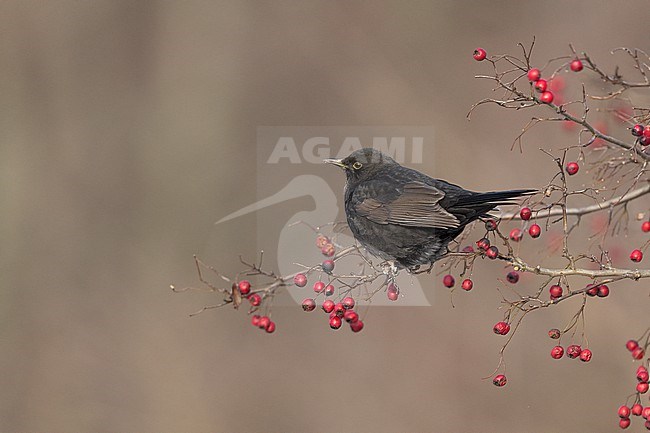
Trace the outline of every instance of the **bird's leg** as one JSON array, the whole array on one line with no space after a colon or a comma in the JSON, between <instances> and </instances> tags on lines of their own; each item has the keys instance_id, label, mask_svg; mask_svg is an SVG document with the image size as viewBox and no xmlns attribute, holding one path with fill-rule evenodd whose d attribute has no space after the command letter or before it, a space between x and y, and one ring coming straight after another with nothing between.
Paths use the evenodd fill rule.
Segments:
<instances>
[{"instance_id":1,"label":"bird's leg","mask_svg":"<svg viewBox=\"0 0 650 433\"><path fill-rule=\"evenodd\" d=\"M387 261L383 263L382 262L383 273L393 279L398 275L399 269L395 261Z\"/></svg>"},{"instance_id":2,"label":"bird's leg","mask_svg":"<svg viewBox=\"0 0 650 433\"><path fill-rule=\"evenodd\" d=\"M419 265L411 270L410 273L415 275L425 273L431 273L432 268L433 270L434 264L436 262L431 262L429 267L426 269L420 269L420 267Z\"/></svg>"}]
</instances>

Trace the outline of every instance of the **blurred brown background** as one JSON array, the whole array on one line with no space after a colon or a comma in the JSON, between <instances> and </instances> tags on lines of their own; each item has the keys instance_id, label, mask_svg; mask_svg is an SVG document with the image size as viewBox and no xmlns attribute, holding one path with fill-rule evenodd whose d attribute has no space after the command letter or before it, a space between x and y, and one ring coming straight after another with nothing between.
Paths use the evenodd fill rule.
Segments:
<instances>
[{"instance_id":1,"label":"blurred brown background","mask_svg":"<svg viewBox=\"0 0 650 433\"><path fill-rule=\"evenodd\" d=\"M0 296L0 431L87 432L118 431L167 432L371 432L509 432L612 431L618 422L615 411L634 387L633 366L622 344L647 326L647 294L638 287L623 288L587 310L587 325L594 358L589 365L550 359L546 328L563 325L575 311L575 304L532 315L512 342L507 356L510 384L501 390L479 379L493 371L502 339L492 334L491 325L501 317L493 267L485 265L471 295L456 297L453 309L445 292L431 293L432 308L379 308L370 312L363 333L334 332L296 307L277 310L278 331L271 337L251 328L244 313L220 309L189 320L187 314L214 300L208 295L170 293L169 284L197 284L192 254L196 252L225 271L238 271L237 254L255 257L254 214L215 228L215 220L254 201L256 128L260 125L433 125L436 129L437 159L426 153L422 169L476 190L542 185L553 165L539 156L506 151L530 114L509 114L491 107L479 110L470 123L464 118L472 103L489 94L490 85L472 78L489 68L472 60L472 50L480 45L492 53L518 52L515 43L537 37L536 59L568 54L568 42L611 66L610 49L620 46L647 48L647 1L632 1L616 8L611 1L486 2L430 1L397 2L7 1L0 3L0 160L2 290ZM531 150L569 139L558 128L542 127L527 139ZM341 186L340 172L331 177Z\"/></svg>"}]
</instances>

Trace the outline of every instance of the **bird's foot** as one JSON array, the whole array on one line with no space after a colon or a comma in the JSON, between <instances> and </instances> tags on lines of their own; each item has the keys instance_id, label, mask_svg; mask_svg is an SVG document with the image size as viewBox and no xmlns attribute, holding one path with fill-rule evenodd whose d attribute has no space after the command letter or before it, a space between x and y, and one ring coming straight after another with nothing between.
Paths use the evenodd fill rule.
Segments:
<instances>
[{"instance_id":1,"label":"bird's foot","mask_svg":"<svg viewBox=\"0 0 650 433\"><path fill-rule=\"evenodd\" d=\"M434 266L434 262L431 262L429 267L425 269L420 269L420 267L419 265L416 267L410 269L410 273L417 275L418 274L426 273L430 274Z\"/></svg>"},{"instance_id":2,"label":"bird's foot","mask_svg":"<svg viewBox=\"0 0 650 433\"><path fill-rule=\"evenodd\" d=\"M395 277L396 277L399 271L399 269L395 261L387 261L382 264L382 270L384 274L394 278Z\"/></svg>"}]
</instances>

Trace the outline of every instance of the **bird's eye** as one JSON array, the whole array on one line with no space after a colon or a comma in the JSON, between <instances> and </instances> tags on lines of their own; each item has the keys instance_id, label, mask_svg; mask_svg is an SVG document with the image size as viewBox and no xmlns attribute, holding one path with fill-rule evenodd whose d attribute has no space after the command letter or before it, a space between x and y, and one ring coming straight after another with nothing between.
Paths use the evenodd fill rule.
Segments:
<instances>
[{"instance_id":1,"label":"bird's eye","mask_svg":"<svg viewBox=\"0 0 650 433\"><path fill-rule=\"evenodd\" d=\"M359 170L362 166L363 165L359 162L355 162L352 164L352 168L356 170Z\"/></svg>"}]
</instances>

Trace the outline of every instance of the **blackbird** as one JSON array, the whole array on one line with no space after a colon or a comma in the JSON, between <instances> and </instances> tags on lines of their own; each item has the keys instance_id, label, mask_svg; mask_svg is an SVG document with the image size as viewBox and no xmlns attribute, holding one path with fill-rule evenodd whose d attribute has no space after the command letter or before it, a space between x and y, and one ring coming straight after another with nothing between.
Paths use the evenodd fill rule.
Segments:
<instances>
[{"instance_id":1,"label":"blackbird","mask_svg":"<svg viewBox=\"0 0 650 433\"><path fill-rule=\"evenodd\" d=\"M364 148L354 152L342 160L328 159L324 161L344 169L347 178L344 197L347 222L355 238L373 255L392 262L399 268L405 268L410 272L415 272L423 265L431 265L448 252L448 244L462 232L465 226L479 218L484 217L498 205L515 204L512 199L537 192L530 189L523 189L482 193L470 191L442 180L432 178L416 170L402 166L393 159L372 148Z\"/></svg>"}]
</instances>

